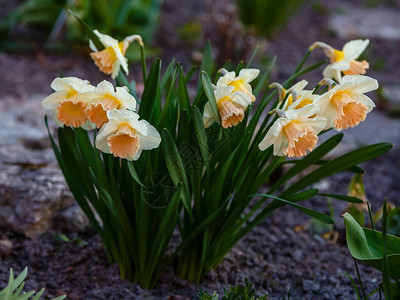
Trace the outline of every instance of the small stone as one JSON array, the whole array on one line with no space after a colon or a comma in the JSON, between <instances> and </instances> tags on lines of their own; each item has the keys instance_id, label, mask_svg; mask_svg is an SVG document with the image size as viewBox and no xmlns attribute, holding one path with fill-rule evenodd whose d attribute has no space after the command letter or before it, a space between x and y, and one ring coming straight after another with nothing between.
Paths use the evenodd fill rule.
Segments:
<instances>
[{"instance_id":1,"label":"small stone","mask_svg":"<svg viewBox=\"0 0 400 300\"><path fill-rule=\"evenodd\" d=\"M6 257L10 256L13 244L11 243L13 242L7 239L3 239L1 240L0 241L0 257L2 256Z\"/></svg>"}]
</instances>

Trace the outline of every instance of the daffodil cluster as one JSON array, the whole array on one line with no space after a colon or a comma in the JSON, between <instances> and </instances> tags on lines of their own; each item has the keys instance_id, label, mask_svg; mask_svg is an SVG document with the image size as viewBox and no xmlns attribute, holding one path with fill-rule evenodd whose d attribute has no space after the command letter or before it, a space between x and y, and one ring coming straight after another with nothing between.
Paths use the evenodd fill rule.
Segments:
<instances>
[{"instance_id":1,"label":"daffodil cluster","mask_svg":"<svg viewBox=\"0 0 400 300\"><path fill-rule=\"evenodd\" d=\"M309 54L314 48L323 48L330 62L323 72L324 77L315 88L309 88L307 80L302 80L290 87L286 84L272 83L257 104L255 100L265 83L268 73L264 73L258 80L259 69L237 67L238 72L221 69L214 75L211 71L217 69L212 60L211 45L206 46L199 78L201 87L193 101L188 87L190 78L179 64L170 63L161 77L161 59L155 59L148 73L142 39L137 35L128 36L121 42L96 30L90 30L91 57L100 70L126 87L103 81L94 86L87 81L74 77L57 78L50 84L54 92L42 101L43 108L51 110L58 127L58 147L49 130L49 136L58 161L73 195L93 226L98 231L110 258L118 263L122 278L137 282L144 288L153 288L167 266L176 258L176 275L198 283L210 269L216 267L239 240L275 210L286 204L293 206L325 223L332 224L332 217L297 204L300 199L307 200L317 195L318 190L310 187L324 178L387 152L392 147L386 143L367 146L346 154L346 160L335 159L321 165L320 160L340 143L342 133L331 137L316 149L320 132L331 129L341 130L356 126L363 121L375 105L365 93L378 89L378 81L365 75L369 63L357 60L367 45L369 40L350 41L339 51L321 41L313 44L291 79L317 68L321 63L308 67L304 65ZM139 102L128 89L128 62L125 56L129 44L136 40L140 43L144 88ZM303 157L313 150L313 155L292 167L277 180L271 181L271 175L285 162L283 157ZM181 242L169 260L165 260L165 251L177 227L180 232ZM311 166L317 167L306 176L290 184L291 179ZM357 203L363 200L348 196L329 194L330 197ZM256 194L266 182L269 190L262 194ZM92 129L95 140L94 144L89 133ZM265 199L274 199L267 204Z\"/></svg>"},{"instance_id":2,"label":"daffodil cluster","mask_svg":"<svg viewBox=\"0 0 400 300\"><path fill-rule=\"evenodd\" d=\"M129 160L137 160L140 156L142 150L150 150L158 147L161 141L160 135L153 126L144 120L139 120L139 116L136 112L136 99L123 87L114 87L109 81L102 81L95 87L91 85L88 81L73 77L65 77L63 78L56 78L50 86L56 91L47 97L42 102L42 106L46 109L52 110L55 122L60 126L68 126L76 128L81 127L87 130L91 130L97 128L100 130L96 138L96 147L106 153L111 153L116 157L125 158Z\"/></svg>"}]
</instances>

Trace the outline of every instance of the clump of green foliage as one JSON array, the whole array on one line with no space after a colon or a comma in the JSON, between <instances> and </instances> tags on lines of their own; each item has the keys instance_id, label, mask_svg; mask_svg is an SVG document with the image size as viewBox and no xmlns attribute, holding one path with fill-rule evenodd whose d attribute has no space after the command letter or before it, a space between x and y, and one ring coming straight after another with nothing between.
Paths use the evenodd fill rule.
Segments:
<instances>
[{"instance_id":1,"label":"clump of green foliage","mask_svg":"<svg viewBox=\"0 0 400 300\"><path fill-rule=\"evenodd\" d=\"M229 288L229 291L224 289L224 294L221 298L216 291L212 294L210 294L201 287L197 293L198 300L238 300L236 299L245 300L268 300L268 293L266 292L258 298L255 297L256 292L249 280L245 277L245 286L237 285Z\"/></svg>"},{"instance_id":2,"label":"clump of green foliage","mask_svg":"<svg viewBox=\"0 0 400 300\"><path fill-rule=\"evenodd\" d=\"M24 281L28 273L28 268L26 267L20 274L17 278L14 278L14 274L12 269L10 269L10 272L8 284L0 293L0 300L29 300L27 299L36 300L40 300L44 292L44 289L42 289L35 295L36 291L22 292L25 285ZM67 296L63 295L50 300L62 300Z\"/></svg>"},{"instance_id":3,"label":"clump of green foliage","mask_svg":"<svg viewBox=\"0 0 400 300\"><path fill-rule=\"evenodd\" d=\"M268 37L270 37L278 27L284 24L289 18L299 7L305 0L282 0L278 1L274 0L237 0L238 9L241 21L247 26L254 26L258 34Z\"/></svg>"}]
</instances>

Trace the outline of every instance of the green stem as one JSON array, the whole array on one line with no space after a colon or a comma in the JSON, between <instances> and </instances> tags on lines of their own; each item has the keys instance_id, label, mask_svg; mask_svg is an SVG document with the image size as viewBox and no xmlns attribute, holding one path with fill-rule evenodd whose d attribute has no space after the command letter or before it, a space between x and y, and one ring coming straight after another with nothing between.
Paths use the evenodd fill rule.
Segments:
<instances>
[{"instance_id":1,"label":"green stem","mask_svg":"<svg viewBox=\"0 0 400 300\"><path fill-rule=\"evenodd\" d=\"M357 262L355 258L353 258L355 266L358 279L358 280L362 294L365 300L367 300L368 299L366 295L365 290L363 286L363 285L360 274Z\"/></svg>"},{"instance_id":2,"label":"green stem","mask_svg":"<svg viewBox=\"0 0 400 300\"><path fill-rule=\"evenodd\" d=\"M142 65L143 79L143 83L145 83L147 78L147 76L146 61L145 54L144 45L140 45L141 59Z\"/></svg>"}]
</instances>

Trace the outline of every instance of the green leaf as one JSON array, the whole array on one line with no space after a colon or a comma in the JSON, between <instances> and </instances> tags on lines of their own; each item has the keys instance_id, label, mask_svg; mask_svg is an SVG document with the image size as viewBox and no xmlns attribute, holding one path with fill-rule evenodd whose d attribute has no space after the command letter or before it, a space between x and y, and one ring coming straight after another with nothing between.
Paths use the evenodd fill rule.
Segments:
<instances>
[{"instance_id":1,"label":"green leaf","mask_svg":"<svg viewBox=\"0 0 400 300\"><path fill-rule=\"evenodd\" d=\"M293 202L271 195L265 194L255 194L250 197L260 197L271 198L283 203L288 204L294 207L312 217L324 223L329 224L334 224L334 220L329 216L325 214L319 212L302 206Z\"/></svg>"},{"instance_id":2,"label":"green leaf","mask_svg":"<svg viewBox=\"0 0 400 300\"><path fill-rule=\"evenodd\" d=\"M99 52L105 48L103 44L100 41L97 35L94 33L92 28L84 21L77 16L73 11L69 10L68 10L70 14L74 16L81 24L84 29L96 47Z\"/></svg>"},{"instance_id":3,"label":"green leaf","mask_svg":"<svg viewBox=\"0 0 400 300\"><path fill-rule=\"evenodd\" d=\"M188 185L185 171L181 157L174 141L170 133L165 129L161 132L162 140L162 145L164 153L165 159L166 164L170 175L173 181L176 188L177 188L179 183L183 183L184 191L182 194L182 200L187 212L192 219L193 215L191 207L189 189Z\"/></svg>"},{"instance_id":4,"label":"green leaf","mask_svg":"<svg viewBox=\"0 0 400 300\"><path fill-rule=\"evenodd\" d=\"M137 183L143 187L145 188L145 186L141 181L135 169L132 161L128 161L127 163L129 172L132 177L136 183Z\"/></svg>"},{"instance_id":5,"label":"green leaf","mask_svg":"<svg viewBox=\"0 0 400 300\"><path fill-rule=\"evenodd\" d=\"M350 152L344 155L330 161L326 163L314 171L305 176L293 184L280 195L282 197L289 195L302 189L329 176L366 161L381 155L389 151L393 146L392 144L388 143L381 143L377 144L366 146ZM310 156L314 151L309 154Z\"/></svg>"},{"instance_id":6,"label":"green leaf","mask_svg":"<svg viewBox=\"0 0 400 300\"><path fill-rule=\"evenodd\" d=\"M139 115L150 123L155 124L154 120L158 119L161 113L161 86L160 81L161 65L161 61L158 57L154 62L151 68L145 84L145 89L144 89L139 110Z\"/></svg>"},{"instance_id":7,"label":"green leaf","mask_svg":"<svg viewBox=\"0 0 400 300\"><path fill-rule=\"evenodd\" d=\"M186 83L182 66L180 64L179 69L179 78L178 82L179 102L179 111L181 111L186 110L189 115L189 119L191 116L191 114L190 101L186 85Z\"/></svg>"},{"instance_id":8,"label":"green leaf","mask_svg":"<svg viewBox=\"0 0 400 300\"><path fill-rule=\"evenodd\" d=\"M280 187L286 182L304 170L317 162L327 154L339 144L343 138L343 132L332 137L323 143L302 159L299 161L290 169L282 176L279 179L271 188L269 192L277 190Z\"/></svg>"},{"instance_id":9,"label":"green leaf","mask_svg":"<svg viewBox=\"0 0 400 300\"><path fill-rule=\"evenodd\" d=\"M204 90L207 97L210 103L214 116L215 120L220 124L220 120L219 111L212 84L210 79L207 73L203 72L201 74L201 79Z\"/></svg>"},{"instance_id":10,"label":"green leaf","mask_svg":"<svg viewBox=\"0 0 400 300\"><path fill-rule=\"evenodd\" d=\"M366 228L362 228L354 218L348 213L344 213L344 221L346 228L346 235L347 245L351 254L354 258L367 264L381 271L382 271L383 255L383 236L381 232ZM391 277L396 280L400 280L400 238L391 235L387 235L387 253L388 267Z\"/></svg>"},{"instance_id":11,"label":"green leaf","mask_svg":"<svg viewBox=\"0 0 400 300\"><path fill-rule=\"evenodd\" d=\"M355 203L364 203L364 201L362 199L355 197L343 195L333 194L331 194L321 193L317 195L324 196L341 200L346 202Z\"/></svg>"},{"instance_id":12,"label":"green leaf","mask_svg":"<svg viewBox=\"0 0 400 300\"><path fill-rule=\"evenodd\" d=\"M209 152L207 138L202 116L199 109L195 106L193 108L193 117L194 127L199 147L205 163L208 164L209 156Z\"/></svg>"}]
</instances>

